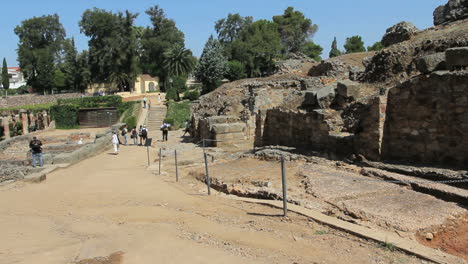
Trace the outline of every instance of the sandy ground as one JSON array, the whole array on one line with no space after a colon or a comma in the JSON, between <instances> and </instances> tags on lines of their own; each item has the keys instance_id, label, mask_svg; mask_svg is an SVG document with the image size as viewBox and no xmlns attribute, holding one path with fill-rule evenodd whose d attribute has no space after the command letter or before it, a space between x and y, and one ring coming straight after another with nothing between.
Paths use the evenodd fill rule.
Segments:
<instances>
[{"instance_id":1,"label":"sandy ground","mask_svg":"<svg viewBox=\"0 0 468 264\"><path fill-rule=\"evenodd\" d=\"M51 173L44 182L37 184L16 183L0 187L0 263L33 263L37 264L72 263L88 264L149 263L421 263L425 262L399 252L392 252L378 245L335 230L330 229L302 216L291 213L287 219L281 216L281 210L265 206L224 199L220 193L207 197L205 188L184 178L177 184L171 174L159 176L146 169L147 161L145 148L135 146L121 147L121 153L117 156L104 153L68 168ZM185 144L179 144L180 138L171 133L169 143L157 142L155 148L151 148L152 161L156 156L158 146L183 148Z\"/></svg>"}]
</instances>

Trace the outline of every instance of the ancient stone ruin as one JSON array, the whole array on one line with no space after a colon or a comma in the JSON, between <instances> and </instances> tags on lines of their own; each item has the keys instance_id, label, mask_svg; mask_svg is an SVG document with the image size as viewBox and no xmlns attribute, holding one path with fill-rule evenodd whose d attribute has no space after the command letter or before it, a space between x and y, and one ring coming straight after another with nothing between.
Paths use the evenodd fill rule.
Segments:
<instances>
[{"instance_id":1,"label":"ancient stone ruin","mask_svg":"<svg viewBox=\"0 0 468 264\"><path fill-rule=\"evenodd\" d=\"M306 151L317 151L332 157L360 154L371 160L388 160L468 167L468 20L464 19L447 25L419 31L408 23L401 23L388 30L385 37L388 47L378 52L348 54L312 64L300 57L296 62L304 67L293 64L290 59L278 67L279 74L263 78L247 79L225 84L210 94L202 96L199 103L193 106L192 133L197 139L224 140L252 140L254 146L282 145ZM454 7L453 3L457 2L456 20L462 18L466 13L464 6L468 1L450 1L447 6Z\"/></svg>"}]
</instances>

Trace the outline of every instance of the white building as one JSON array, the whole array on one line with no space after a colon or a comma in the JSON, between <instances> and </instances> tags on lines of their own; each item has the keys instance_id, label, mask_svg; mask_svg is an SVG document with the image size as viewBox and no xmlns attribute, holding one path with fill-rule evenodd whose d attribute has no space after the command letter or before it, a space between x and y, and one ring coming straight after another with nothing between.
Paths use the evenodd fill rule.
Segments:
<instances>
[{"instance_id":1,"label":"white building","mask_svg":"<svg viewBox=\"0 0 468 264\"><path fill-rule=\"evenodd\" d=\"M25 80L20 68L18 67L8 67L9 83L10 83L9 88L10 89L16 89L24 85L26 85L26 80ZM3 88L1 81L0 83L0 88Z\"/></svg>"}]
</instances>

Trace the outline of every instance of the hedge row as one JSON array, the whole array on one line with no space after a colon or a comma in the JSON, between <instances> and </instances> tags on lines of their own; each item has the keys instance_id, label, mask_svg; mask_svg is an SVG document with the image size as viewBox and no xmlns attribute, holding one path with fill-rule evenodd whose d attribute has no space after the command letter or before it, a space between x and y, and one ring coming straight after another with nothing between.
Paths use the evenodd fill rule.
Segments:
<instances>
[{"instance_id":1,"label":"hedge row","mask_svg":"<svg viewBox=\"0 0 468 264\"><path fill-rule=\"evenodd\" d=\"M56 124L56 128L65 129L76 128L79 124L78 119L78 115L79 107L75 105L55 105L50 108L50 111L52 119L55 120Z\"/></svg>"},{"instance_id":2,"label":"hedge row","mask_svg":"<svg viewBox=\"0 0 468 264\"><path fill-rule=\"evenodd\" d=\"M81 108L89 108L112 107L120 107L122 104L122 98L119 96L112 95L110 96L106 96L86 97L78 98L64 99L60 99L57 101L59 105L75 105Z\"/></svg>"}]
</instances>

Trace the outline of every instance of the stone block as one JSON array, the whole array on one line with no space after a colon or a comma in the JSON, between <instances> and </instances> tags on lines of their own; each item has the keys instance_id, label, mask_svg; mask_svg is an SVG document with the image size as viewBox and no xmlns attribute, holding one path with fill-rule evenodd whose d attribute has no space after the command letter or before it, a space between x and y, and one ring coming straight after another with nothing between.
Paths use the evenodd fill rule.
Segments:
<instances>
[{"instance_id":1,"label":"stone block","mask_svg":"<svg viewBox=\"0 0 468 264\"><path fill-rule=\"evenodd\" d=\"M208 118L208 122L212 125L217 124L234 123L236 123L240 121L239 117L235 116L214 116Z\"/></svg>"},{"instance_id":2,"label":"stone block","mask_svg":"<svg viewBox=\"0 0 468 264\"><path fill-rule=\"evenodd\" d=\"M242 132L239 132L235 133L230 133L220 134L216 134L215 137L216 140L225 141L240 140L244 140L245 138L245 134Z\"/></svg>"},{"instance_id":3,"label":"stone block","mask_svg":"<svg viewBox=\"0 0 468 264\"><path fill-rule=\"evenodd\" d=\"M468 66L468 47L461 47L457 48L451 48L446 50L445 53L446 61L448 69L452 69L455 67Z\"/></svg>"},{"instance_id":4,"label":"stone block","mask_svg":"<svg viewBox=\"0 0 468 264\"><path fill-rule=\"evenodd\" d=\"M316 91L316 101L318 106L323 109L328 108L331 104L335 97L335 94L336 84L332 84L324 87Z\"/></svg>"},{"instance_id":5,"label":"stone block","mask_svg":"<svg viewBox=\"0 0 468 264\"><path fill-rule=\"evenodd\" d=\"M228 124L216 124L212 126L212 131L217 134L231 133L242 132L245 130L246 126L244 123L232 123Z\"/></svg>"},{"instance_id":6,"label":"stone block","mask_svg":"<svg viewBox=\"0 0 468 264\"><path fill-rule=\"evenodd\" d=\"M418 70L422 73L426 74L434 71L441 70L446 70L445 53L441 52L442 53L437 53L419 58L416 62L416 66Z\"/></svg>"},{"instance_id":7,"label":"stone block","mask_svg":"<svg viewBox=\"0 0 468 264\"><path fill-rule=\"evenodd\" d=\"M346 80L338 82L337 87L337 93L342 96L346 98L351 98L351 97L355 100L359 98L360 96L360 84L356 82L348 80Z\"/></svg>"}]
</instances>

